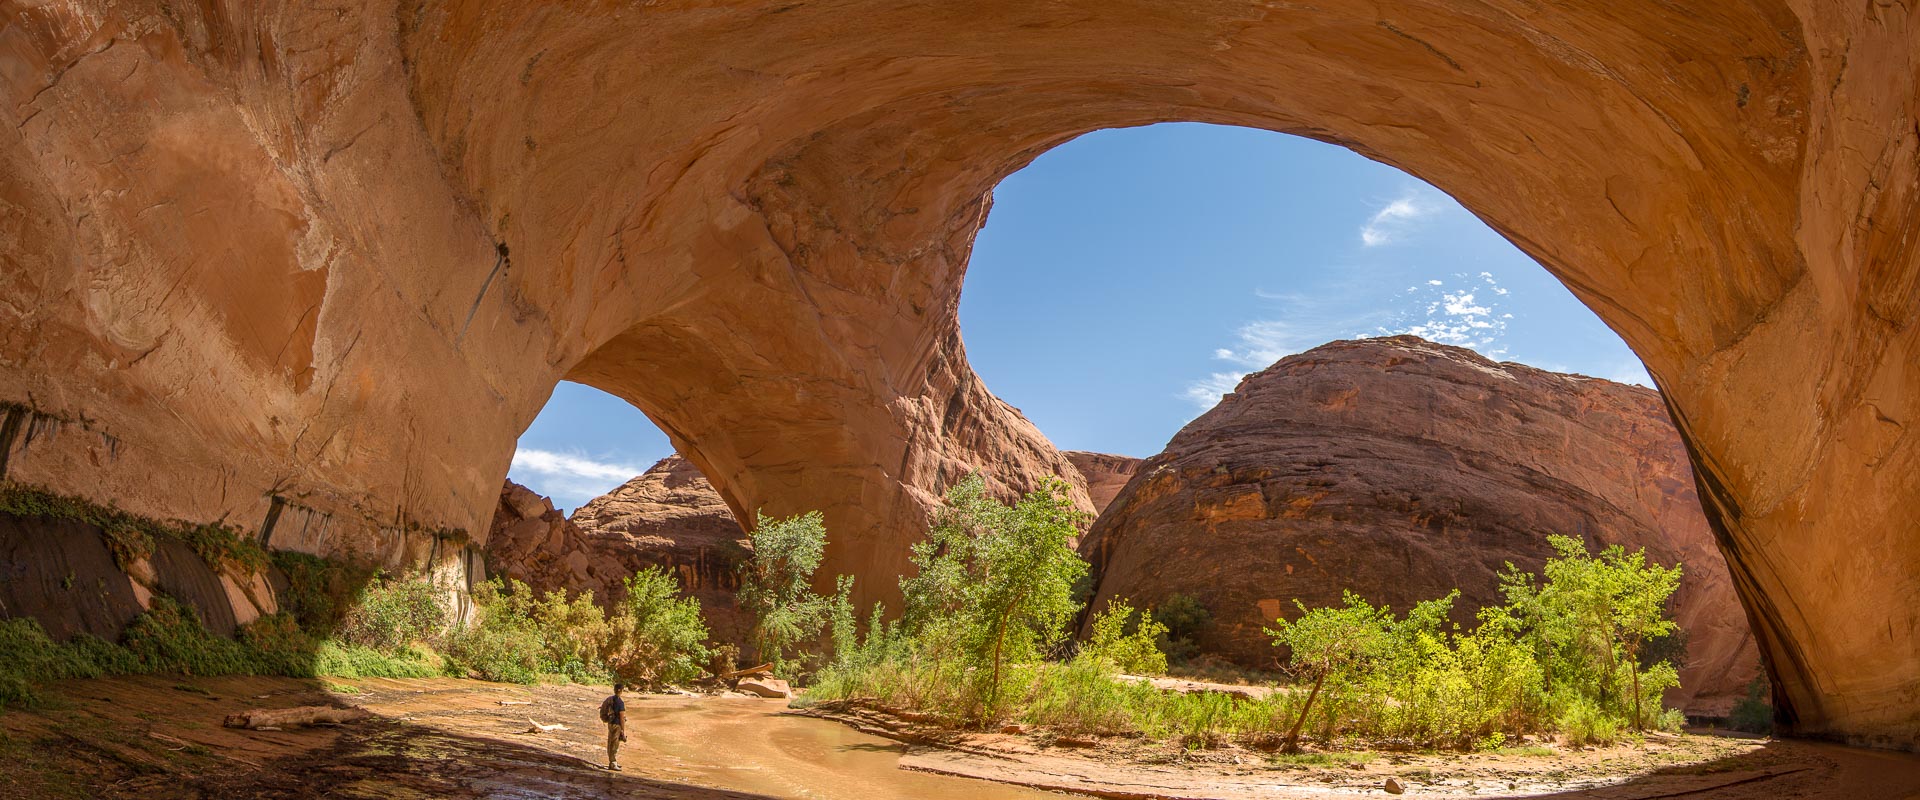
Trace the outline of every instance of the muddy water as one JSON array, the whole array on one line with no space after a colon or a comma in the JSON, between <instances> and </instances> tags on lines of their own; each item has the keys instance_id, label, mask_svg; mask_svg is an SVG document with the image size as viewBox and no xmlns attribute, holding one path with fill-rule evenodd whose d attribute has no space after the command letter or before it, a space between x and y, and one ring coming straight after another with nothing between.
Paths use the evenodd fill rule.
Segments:
<instances>
[{"instance_id":1,"label":"muddy water","mask_svg":"<svg viewBox=\"0 0 1920 800\"><path fill-rule=\"evenodd\" d=\"M827 721L778 714L780 701L648 697L633 704L633 730L622 759L627 771L666 781L695 784L782 797L871 799L896 797L941 800L1061 799L1058 795L1001 784L908 771L897 768L904 746Z\"/></svg>"}]
</instances>

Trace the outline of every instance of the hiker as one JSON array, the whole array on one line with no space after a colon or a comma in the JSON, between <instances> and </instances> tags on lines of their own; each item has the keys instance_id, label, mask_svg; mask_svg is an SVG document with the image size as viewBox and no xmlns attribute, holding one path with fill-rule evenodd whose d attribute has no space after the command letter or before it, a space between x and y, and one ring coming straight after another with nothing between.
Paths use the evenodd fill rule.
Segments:
<instances>
[{"instance_id":1,"label":"hiker","mask_svg":"<svg viewBox=\"0 0 1920 800\"><path fill-rule=\"evenodd\" d=\"M618 761L619 744L626 741L624 730L625 703L622 697L623 685L617 682L612 685L613 694L604 700L600 708L600 718L608 727L607 741L608 763L607 770L621 771Z\"/></svg>"}]
</instances>

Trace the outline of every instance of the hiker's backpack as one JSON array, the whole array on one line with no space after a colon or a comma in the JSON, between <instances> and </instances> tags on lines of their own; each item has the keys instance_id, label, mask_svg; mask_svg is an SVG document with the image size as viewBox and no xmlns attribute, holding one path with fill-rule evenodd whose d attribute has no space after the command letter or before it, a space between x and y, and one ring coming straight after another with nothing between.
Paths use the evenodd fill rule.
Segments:
<instances>
[{"instance_id":1,"label":"hiker's backpack","mask_svg":"<svg viewBox=\"0 0 1920 800\"><path fill-rule=\"evenodd\" d=\"M602 702L599 712L600 718L603 723L611 724L615 721L613 707L612 705L614 698L610 696Z\"/></svg>"}]
</instances>

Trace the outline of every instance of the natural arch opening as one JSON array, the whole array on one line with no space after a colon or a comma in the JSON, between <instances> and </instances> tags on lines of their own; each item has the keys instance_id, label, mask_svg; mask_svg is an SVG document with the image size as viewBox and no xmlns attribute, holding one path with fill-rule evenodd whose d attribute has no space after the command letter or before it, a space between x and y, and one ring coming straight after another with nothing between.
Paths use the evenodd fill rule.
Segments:
<instances>
[{"instance_id":1,"label":"natural arch opening","mask_svg":"<svg viewBox=\"0 0 1920 800\"><path fill-rule=\"evenodd\" d=\"M1640 364L1623 342L1539 265L1435 188L1342 148L1266 131L1176 123L1091 133L1050 150L994 188L992 213L975 241L959 312L970 360L987 386L1033 421L1078 467L1100 515L1080 548L1093 565L1094 608L1119 597L1156 608L1178 594L1206 609L1212 622L1186 644L1199 662L1272 670L1275 652L1265 629L1298 598L1312 606L1339 605L1346 589L1399 610L1461 588L1455 621L1471 628L1477 607L1502 604L1497 575L1508 562L1534 572L1554 553L1547 534L1571 534L1596 547L1620 544L1689 570L1672 608L1688 642L1671 656L1683 679L1667 702L1702 717L1725 716L1760 670L1740 603L1695 494L1685 449Z\"/></svg>"},{"instance_id":2,"label":"natural arch opening","mask_svg":"<svg viewBox=\"0 0 1920 800\"><path fill-rule=\"evenodd\" d=\"M519 438L507 478L552 499L559 510L567 514L642 474L653 464L675 453L665 434L640 411L626 401L583 385L563 381L557 385L550 399Z\"/></svg>"}]
</instances>

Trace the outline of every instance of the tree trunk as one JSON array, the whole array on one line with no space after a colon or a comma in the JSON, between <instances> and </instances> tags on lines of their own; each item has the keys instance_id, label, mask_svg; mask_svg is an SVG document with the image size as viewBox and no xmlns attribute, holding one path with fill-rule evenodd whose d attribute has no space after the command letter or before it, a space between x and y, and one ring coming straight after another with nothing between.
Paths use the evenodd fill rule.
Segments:
<instances>
[{"instance_id":1,"label":"tree trunk","mask_svg":"<svg viewBox=\"0 0 1920 800\"><path fill-rule=\"evenodd\" d=\"M336 724L357 721L369 717L370 713L364 709L355 707L345 709L322 706L305 706L292 708L252 710L230 715L224 721L225 727L250 729L273 728L283 728L324 723Z\"/></svg>"},{"instance_id":2,"label":"tree trunk","mask_svg":"<svg viewBox=\"0 0 1920 800\"><path fill-rule=\"evenodd\" d=\"M1297 752L1299 735L1313 703L1322 687L1327 673L1323 670L1317 678L1303 707L1300 714L1289 733L1285 748L1286 752Z\"/></svg>"},{"instance_id":3,"label":"tree trunk","mask_svg":"<svg viewBox=\"0 0 1920 800\"><path fill-rule=\"evenodd\" d=\"M1632 686L1634 705L1634 726L1636 731L1644 731L1644 727L1642 711L1642 693L1640 689L1637 650L1637 646L1630 649L1628 662L1632 678Z\"/></svg>"}]
</instances>

